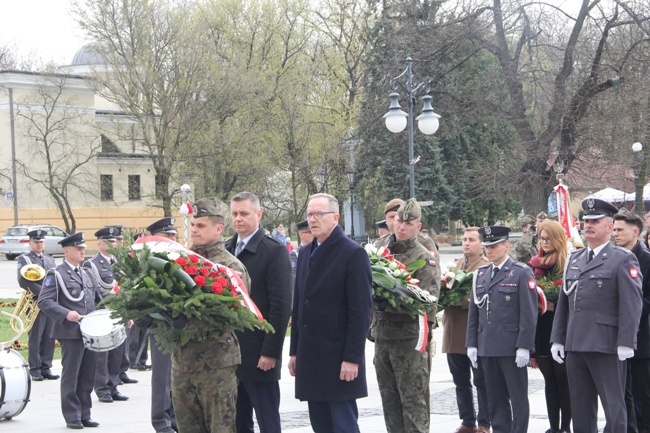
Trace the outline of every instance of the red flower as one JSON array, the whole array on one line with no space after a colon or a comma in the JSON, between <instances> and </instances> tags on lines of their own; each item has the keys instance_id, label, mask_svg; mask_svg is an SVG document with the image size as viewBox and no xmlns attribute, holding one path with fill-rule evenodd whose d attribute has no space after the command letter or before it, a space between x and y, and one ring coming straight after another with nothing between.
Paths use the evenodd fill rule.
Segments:
<instances>
[{"instance_id":1,"label":"red flower","mask_svg":"<svg viewBox=\"0 0 650 433\"><path fill-rule=\"evenodd\" d=\"M184 269L187 274L192 275L197 275L198 272L196 268L192 266L184 266Z\"/></svg>"},{"instance_id":2,"label":"red flower","mask_svg":"<svg viewBox=\"0 0 650 433\"><path fill-rule=\"evenodd\" d=\"M224 291L222 286L215 282L216 283L213 283L211 288L212 292L219 295L223 294L223 290Z\"/></svg>"},{"instance_id":3,"label":"red flower","mask_svg":"<svg viewBox=\"0 0 650 433\"><path fill-rule=\"evenodd\" d=\"M225 287L229 286L228 285L228 281L224 278L220 276L219 275L216 279L216 282Z\"/></svg>"},{"instance_id":4,"label":"red flower","mask_svg":"<svg viewBox=\"0 0 650 433\"><path fill-rule=\"evenodd\" d=\"M382 257L385 257L387 260L392 261L393 261L393 257L389 250L388 249L384 249L384 251L382 253Z\"/></svg>"},{"instance_id":5,"label":"red flower","mask_svg":"<svg viewBox=\"0 0 650 433\"><path fill-rule=\"evenodd\" d=\"M199 287L203 287L206 283L206 280L204 276L198 275L194 277L194 280Z\"/></svg>"},{"instance_id":6,"label":"red flower","mask_svg":"<svg viewBox=\"0 0 650 433\"><path fill-rule=\"evenodd\" d=\"M181 266L186 266L188 262L187 261L185 258L181 257L177 259L176 258L175 263Z\"/></svg>"},{"instance_id":7,"label":"red flower","mask_svg":"<svg viewBox=\"0 0 650 433\"><path fill-rule=\"evenodd\" d=\"M198 257L194 255L191 255L188 257L191 262L198 265L199 261Z\"/></svg>"},{"instance_id":8,"label":"red flower","mask_svg":"<svg viewBox=\"0 0 650 433\"><path fill-rule=\"evenodd\" d=\"M561 286L562 284L562 280L560 279L558 280L556 280L553 284L556 286Z\"/></svg>"},{"instance_id":9,"label":"red flower","mask_svg":"<svg viewBox=\"0 0 650 433\"><path fill-rule=\"evenodd\" d=\"M206 277L210 274L210 269L207 267L201 267L200 270L201 274Z\"/></svg>"}]
</instances>

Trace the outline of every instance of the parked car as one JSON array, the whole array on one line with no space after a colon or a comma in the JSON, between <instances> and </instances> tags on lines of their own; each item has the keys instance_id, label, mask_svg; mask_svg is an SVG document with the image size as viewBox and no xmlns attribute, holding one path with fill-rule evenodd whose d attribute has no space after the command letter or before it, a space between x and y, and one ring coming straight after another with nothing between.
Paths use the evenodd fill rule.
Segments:
<instances>
[{"instance_id":1,"label":"parked car","mask_svg":"<svg viewBox=\"0 0 650 433\"><path fill-rule=\"evenodd\" d=\"M65 231L55 226L40 224L29 224L9 227L0 241L0 254L5 254L7 260L15 260L17 256L30 251L28 232L38 228L46 230L45 243L45 253L55 255L62 255L63 251L61 245L57 243L69 235Z\"/></svg>"}]
</instances>

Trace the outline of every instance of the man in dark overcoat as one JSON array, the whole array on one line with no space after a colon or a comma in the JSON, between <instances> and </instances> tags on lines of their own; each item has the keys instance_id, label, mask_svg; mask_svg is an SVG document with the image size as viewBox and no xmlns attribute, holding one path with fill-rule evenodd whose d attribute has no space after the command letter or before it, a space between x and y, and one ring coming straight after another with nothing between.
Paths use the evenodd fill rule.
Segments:
<instances>
[{"instance_id":1,"label":"man in dark overcoat","mask_svg":"<svg viewBox=\"0 0 650 433\"><path fill-rule=\"evenodd\" d=\"M636 257L629 251L611 244L610 237L613 227L613 217L617 212L616 207L599 199L587 198L582 203L585 225L585 238L589 247L573 252L567 261L564 274L564 284L557 303L551 338L551 353L556 362L563 363L566 357L573 421L573 432L578 433L591 433L597 431L598 396L602 399L606 420L605 433L627 433L627 416L624 398L626 377L626 360L634 355L642 306L642 277Z\"/></svg>"},{"instance_id":2,"label":"man in dark overcoat","mask_svg":"<svg viewBox=\"0 0 650 433\"><path fill-rule=\"evenodd\" d=\"M291 309L291 291L292 273L288 250L274 238L266 235L260 224L263 213L258 196L249 192L240 192L231 199L231 211L232 221L236 234L226 244L226 249L240 260L246 268L251 278L250 295L264 317L275 329L275 333L266 333L261 330L236 332L240 345L242 363L237 367L238 386L236 424L238 433L254 433L253 410L261 433L281 433L280 413L279 415L280 397L281 356Z\"/></svg>"},{"instance_id":3,"label":"man in dark overcoat","mask_svg":"<svg viewBox=\"0 0 650 433\"><path fill-rule=\"evenodd\" d=\"M622 207L614 217L613 236L616 245L631 251L637 258L643 278L642 288L643 296L643 307L637 335L637 347L633 357L628 360L626 386L626 404L628 420L628 432L647 433L650 429L650 325L648 319L648 308L650 304L650 250L640 241L639 237L643 229L643 218Z\"/></svg>"},{"instance_id":4,"label":"man in dark overcoat","mask_svg":"<svg viewBox=\"0 0 650 433\"><path fill-rule=\"evenodd\" d=\"M356 399L367 396L365 361L365 343L370 324L372 304L372 276L369 259L364 249L344 235L343 230L338 226L339 206L335 197L327 194L311 195L307 210L307 218L311 231L315 238L310 245L303 247L299 254L293 305L289 371L296 379L296 398L308 402L311 425L316 433L326 432L349 433L359 432Z\"/></svg>"}]
</instances>

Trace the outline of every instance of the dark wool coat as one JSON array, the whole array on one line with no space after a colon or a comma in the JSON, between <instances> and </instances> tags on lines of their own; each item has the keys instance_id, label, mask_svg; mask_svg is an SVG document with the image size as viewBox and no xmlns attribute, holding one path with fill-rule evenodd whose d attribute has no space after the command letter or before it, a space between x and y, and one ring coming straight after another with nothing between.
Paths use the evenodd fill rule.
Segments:
<instances>
[{"instance_id":1,"label":"dark wool coat","mask_svg":"<svg viewBox=\"0 0 650 433\"><path fill-rule=\"evenodd\" d=\"M637 335L637 349L635 353L635 358L650 358L650 323L649 319L650 309L650 252L644 244L639 241L631 251L636 256L639 263L641 273L643 277L642 287L643 297L643 305L638 334Z\"/></svg>"},{"instance_id":2,"label":"dark wool coat","mask_svg":"<svg viewBox=\"0 0 650 433\"><path fill-rule=\"evenodd\" d=\"M363 248L345 236L339 225L319 247L316 240L301 249L298 259L293 309L290 355L296 357L296 398L305 401L345 401L367 396L367 389L365 365L365 341L370 324L372 304L372 275L368 255ZM341 364L345 361L359 364L359 375L354 381L346 382L339 379Z\"/></svg>"},{"instance_id":3,"label":"dark wool coat","mask_svg":"<svg viewBox=\"0 0 650 433\"><path fill-rule=\"evenodd\" d=\"M288 250L275 239L265 235L264 229L260 227L237 257L247 269L251 280L251 285L248 289L251 297L264 317L275 328L275 333L266 333L258 329L254 331L240 331L236 332L240 344L242 361L237 370L237 377L244 381L276 381L280 379L282 364L282 350L291 309L292 275L291 265ZM265 356L277 359L275 368L263 372L257 367L260 356ZM226 249L234 255L235 247L240 238L236 235L226 243Z\"/></svg>"}]
</instances>

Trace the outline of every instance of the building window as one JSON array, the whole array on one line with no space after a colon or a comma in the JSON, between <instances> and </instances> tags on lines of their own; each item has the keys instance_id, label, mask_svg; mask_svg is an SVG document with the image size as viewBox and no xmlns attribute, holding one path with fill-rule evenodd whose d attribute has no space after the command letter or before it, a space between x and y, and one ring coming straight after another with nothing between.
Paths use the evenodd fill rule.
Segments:
<instances>
[{"instance_id":1,"label":"building window","mask_svg":"<svg viewBox=\"0 0 650 433\"><path fill-rule=\"evenodd\" d=\"M128 175L128 188L129 200L141 200L140 183L140 175Z\"/></svg>"},{"instance_id":2,"label":"building window","mask_svg":"<svg viewBox=\"0 0 650 433\"><path fill-rule=\"evenodd\" d=\"M108 201L113 200L113 175L100 175L100 179L101 201Z\"/></svg>"}]
</instances>

